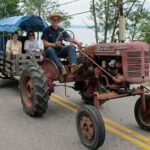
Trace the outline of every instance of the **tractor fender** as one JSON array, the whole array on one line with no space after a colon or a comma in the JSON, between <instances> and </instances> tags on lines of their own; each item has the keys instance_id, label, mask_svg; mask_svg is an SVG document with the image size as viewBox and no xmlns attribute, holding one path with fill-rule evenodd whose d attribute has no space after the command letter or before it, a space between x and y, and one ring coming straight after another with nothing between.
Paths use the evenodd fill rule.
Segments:
<instances>
[{"instance_id":1,"label":"tractor fender","mask_svg":"<svg viewBox=\"0 0 150 150\"><path fill-rule=\"evenodd\" d=\"M55 63L51 60L47 58L44 58L42 62L41 61L41 66L45 73L46 79L47 77L49 88L50 86L51 91L54 91L54 86L53 81L57 79L58 79L60 73L59 72L58 68Z\"/></svg>"}]
</instances>

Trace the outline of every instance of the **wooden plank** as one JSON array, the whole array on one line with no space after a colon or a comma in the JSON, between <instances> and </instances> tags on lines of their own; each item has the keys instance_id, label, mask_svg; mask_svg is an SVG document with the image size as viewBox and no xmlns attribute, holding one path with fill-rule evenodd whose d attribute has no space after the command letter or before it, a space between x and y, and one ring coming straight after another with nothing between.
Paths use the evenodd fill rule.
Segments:
<instances>
[{"instance_id":1,"label":"wooden plank","mask_svg":"<svg viewBox=\"0 0 150 150\"><path fill-rule=\"evenodd\" d=\"M3 60L4 59L4 56L1 56L0 54L0 59ZM5 57L6 58L6 55Z\"/></svg>"},{"instance_id":2,"label":"wooden plank","mask_svg":"<svg viewBox=\"0 0 150 150\"><path fill-rule=\"evenodd\" d=\"M5 69L9 70L13 70L11 69L13 68L5 66Z\"/></svg>"},{"instance_id":3,"label":"wooden plank","mask_svg":"<svg viewBox=\"0 0 150 150\"><path fill-rule=\"evenodd\" d=\"M13 71L7 68L5 68L5 74L13 75L13 76L15 75L19 75L20 74L15 71Z\"/></svg>"},{"instance_id":4,"label":"wooden plank","mask_svg":"<svg viewBox=\"0 0 150 150\"><path fill-rule=\"evenodd\" d=\"M21 60L19 60L19 63L24 63L24 64L28 62L41 62L40 59L36 59L32 58L34 59Z\"/></svg>"},{"instance_id":5,"label":"wooden plank","mask_svg":"<svg viewBox=\"0 0 150 150\"><path fill-rule=\"evenodd\" d=\"M6 61L5 66L10 67L14 66L15 65L7 62Z\"/></svg>"},{"instance_id":6,"label":"wooden plank","mask_svg":"<svg viewBox=\"0 0 150 150\"><path fill-rule=\"evenodd\" d=\"M13 59L10 54L7 54L5 57L5 59L4 57L0 55L0 69L3 70L3 66L4 64L3 60L4 58L5 60L5 73L8 74L12 74L12 71L17 71L13 74L15 74L19 75L21 72L25 63L30 62L41 62L42 60L40 56L43 56L40 54L24 54L18 55L20 54L14 55L13 54ZM5 54L2 52L0 52L0 54ZM37 55L40 58L36 58ZM28 59L26 58L29 57Z\"/></svg>"},{"instance_id":7,"label":"wooden plank","mask_svg":"<svg viewBox=\"0 0 150 150\"><path fill-rule=\"evenodd\" d=\"M20 56L18 54L16 57L15 65L17 74L19 74L19 62Z\"/></svg>"},{"instance_id":8,"label":"wooden plank","mask_svg":"<svg viewBox=\"0 0 150 150\"><path fill-rule=\"evenodd\" d=\"M12 59L8 57L6 57L6 61L8 62L12 62L12 64L15 60L16 59Z\"/></svg>"},{"instance_id":9,"label":"wooden plank","mask_svg":"<svg viewBox=\"0 0 150 150\"><path fill-rule=\"evenodd\" d=\"M5 51L1 51L0 49L0 56L3 56L4 52Z\"/></svg>"},{"instance_id":10,"label":"wooden plank","mask_svg":"<svg viewBox=\"0 0 150 150\"><path fill-rule=\"evenodd\" d=\"M1 66L3 63L3 61L1 59L0 62Z\"/></svg>"},{"instance_id":11,"label":"wooden plank","mask_svg":"<svg viewBox=\"0 0 150 150\"><path fill-rule=\"evenodd\" d=\"M5 72L11 74L12 71L10 69L6 68L5 67Z\"/></svg>"}]
</instances>

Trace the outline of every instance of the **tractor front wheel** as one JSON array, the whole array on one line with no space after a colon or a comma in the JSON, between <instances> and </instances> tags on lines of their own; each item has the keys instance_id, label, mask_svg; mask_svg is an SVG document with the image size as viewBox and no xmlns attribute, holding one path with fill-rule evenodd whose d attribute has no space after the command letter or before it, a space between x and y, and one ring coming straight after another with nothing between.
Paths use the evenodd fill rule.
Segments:
<instances>
[{"instance_id":1,"label":"tractor front wheel","mask_svg":"<svg viewBox=\"0 0 150 150\"><path fill-rule=\"evenodd\" d=\"M76 126L77 130L80 140L84 146L85 145L88 148L92 150L94 150L100 147L104 143L105 137L105 128L103 120L101 115L96 109L96 108L90 105L85 105L79 109L76 118Z\"/></svg>"},{"instance_id":2,"label":"tractor front wheel","mask_svg":"<svg viewBox=\"0 0 150 150\"><path fill-rule=\"evenodd\" d=\"M146 105L146 112L143 111L141 98L138 99L135 105L134 111L135 117L136 120L139 126L144 130L150 131L150 95L145 95Z\"/></svg>"},{"instance_id":3,"label":"tractor front wheel","mask_svg":"<svg viewBox=\"0 0 150 150\"><path fill-rule=\"evenodd\" d=\"M20 77L20 90L21 100L23 105L23 109L28 115L33 116L41 116L45 113L47 108L48 108L48 102L50 93L48 92L50 91L49 89L47 80L44 72L39 65L33 63L33 62L25 65Z\"/></svg>"}]
</instances>

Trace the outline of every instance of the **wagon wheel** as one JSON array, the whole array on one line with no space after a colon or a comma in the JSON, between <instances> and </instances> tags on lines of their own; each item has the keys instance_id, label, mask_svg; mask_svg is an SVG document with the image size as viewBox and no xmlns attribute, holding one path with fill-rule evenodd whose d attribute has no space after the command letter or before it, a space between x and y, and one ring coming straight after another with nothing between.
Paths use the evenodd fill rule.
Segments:
<instances>
[{"instance_id":1,"label":"wagon wheel","mask_svg":"<svg viewBox=\"0 0 150 150\"><path fill-rule=\"evenodd\" d=\"M88 148L92 150L94 150L100 147L104 143L105 137L105 128L103 120L100 114L96 109L96 108L90 105L85 105L79 109L76 118L76 126L77 130L80 140L84 146L85 145Z\"/></svg>"},{"instance_id":2,"label":"wagon wheel","mask_svg":"<svg viewBox=\"0 0 150 150\"><path fill-rule=\"evenodd\" d=\"M61 32L60 32L58 36L57 41L62 41L62 43L61 47L65 47L70 45L71 44L73 43L71 42L70 42L68 38L65 38L63 37L65 32L67 32L72 39L73 39L74 41L75 37L74 33L70 30L65 30Z\"/></svg>"},{"instance_id":3,"label":"wagon wheel","mask_svg":"<svg viewBox=\"0 0 150 150\"><path fill-rule=\"evenodd\" d=\"M23 106L24 111L29 115L32 116L41 116L45 113L47 108L48 108L49 93L49 89L48 85L47 80L43 71L40 67L32 62L27 64L26 64L21 74L20 81L20 91L21 99Z\"/></svg>"},{"instance_id":4,"label":"wagon wheel","mask_svg":"<svg viewBox=\"0 0 150 150\"><path fill-rule=\"evenodd\" d=\"M138 124L143 130L147 130L150 131L150 95L145 95L146 105L146 112L143 111L141 98L138 99L135 105L134 111L135 117L136 120Z\"/></svg>"}]
</instances>

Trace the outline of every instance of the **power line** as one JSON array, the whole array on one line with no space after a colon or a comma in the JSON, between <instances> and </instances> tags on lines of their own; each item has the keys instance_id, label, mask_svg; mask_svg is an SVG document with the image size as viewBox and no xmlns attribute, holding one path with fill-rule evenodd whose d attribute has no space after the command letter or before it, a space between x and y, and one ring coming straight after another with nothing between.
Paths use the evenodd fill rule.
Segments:
<instances>
[{"instance_id":1,"label":"power line","mask_svg":"<svg viewBox=\"0 0 150 150\"><path fill-rule=\"evenodd\" d=\"M58 7L69 4L80 1L78 0L72 0L74 1L70 1L62 4L58 4L55 6L50 7L48 8L53 8ZM82 12L69 15L69 16L73 16L83 14L89 12L94 12L90 10L88 11L86 11ZM130 3L127 1L125 2L121 3L123 4ZM119 6L117 5L110 5L112 6L108 6L110 7ZM136 1L137 0L135 0L135 1ZM106 8L106 7L105 6L105 8Z\"/></svg>"},{"instance_id":2,"label":"power line","mask_svg":"<svg viewBox=\"0 0 150 150\"><path fill-rule=\"evenodd\" d=\"M75 14L72 14L68 16L75 16L75 15L80 15L80 14L83 14L88 12L93 12L92 7L91 10L88 11L80 12L80 13L75 13ZM127 1L122 3L122 4L130 3ZM112 5L108 7L114 7L114 6L118 6L118 5ZM136 0L135 0L136 1ZM131 2L130 2L131 3ZM105 7L106 8L106 7Z\"/></svg>"},{"instance_id":3,"label":"power line","mask_svg":"<svg viewBox=\"0 0 150 150\"><path fill-rule=\"evenodd\" d=\"M61 6L65 5L79 1L80 0L75 0L61 4L58 4L58 7Z\"/></svg>"},{"instance_id":4,"label":"power line","mask_svg":"<svg viewBox=\"0 0 150 150\"><path fill-rule=\"evenodd\" d=\"M69 15L69 16L73 16L83 14L89 12L93 12L89 10L90 11L86 11L74 14Z\"/></svg>"},{"instance_id":5,"label":"power line","mask_svg":"<svg viewBox=\"0 0 150 150\"><path fill-rule=\"evenodd\" d=\"M58 4L54 6L49 7L49 8L53 8L58 7L69 4L79 1L80 0L72 0L74 1L65 2L67 3Z\"/></svg>"}]
</instances>

